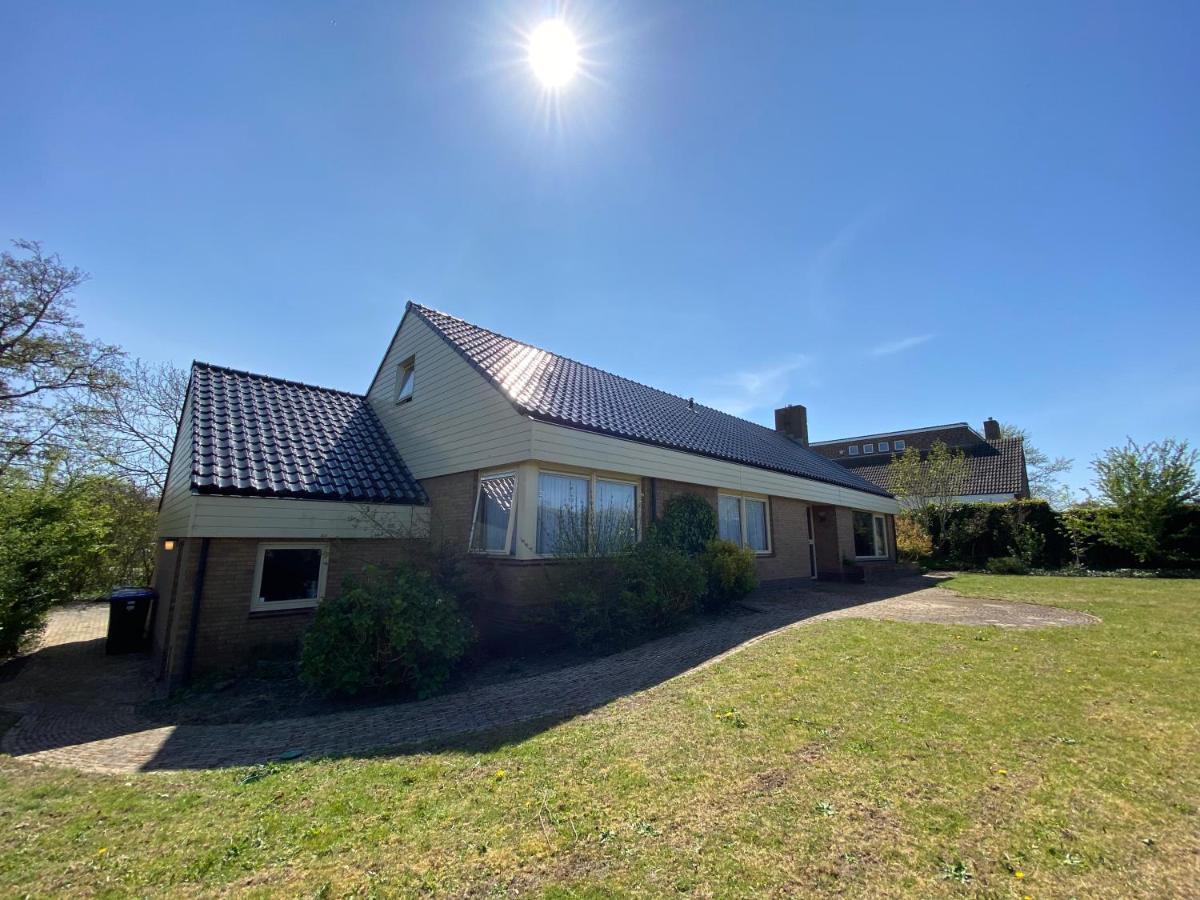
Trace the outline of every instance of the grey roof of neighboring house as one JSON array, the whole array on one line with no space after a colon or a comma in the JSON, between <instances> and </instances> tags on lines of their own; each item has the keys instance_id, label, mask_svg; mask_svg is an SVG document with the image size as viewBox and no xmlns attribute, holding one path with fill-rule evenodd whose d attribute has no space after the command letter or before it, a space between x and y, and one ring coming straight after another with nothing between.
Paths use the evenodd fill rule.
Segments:
<instances>
[{"instance_id":1,"label":"grey roof of neighboring house","mask_svg":"<svg viewBox=\"0 0 1200 900\"><path fill-rule=\"evenodd\" d=\"M1022 438L1005 438L959 448L965 453L968 465L967 483L961 491L961 495L1006 494L1023 494L1027 491L1026 468ZM895 490L890 465L891 456L878 454L873 456L839 458L838 463L884 489Z\"/></svg>"},{"instance_id":2,"label":"grey roof of neighboring house","mask_svg":"<svg viewBox=\"0 0 1200 900\"><path fill-rule=\"evenodd\" d=\"M200 493L400 504L426 504L424 489L411 475L373 410L363 396L197 362L193 364L190 388L193 404L192 488Z\"/></svg>"},{"instance_id":3,"label":"grey roof of neighboring house","mask_svg":"<svg viewBox=\"0 0 1200 900\"><path fill-rule=\"evenodd\" d=\"M521 413L543 421L796 476L882 496L890 496L887 491L771 429L520 342L437 311L410 302L408 310L421 317L467 361L499 387Z\"/></svg>"},{"instance_id":4,"label":"grey roof of neighboring house","mask_svg":"<svg viewBox=\"0 0 1200 900\"><path fill-rule=\"evenodd\" d=\"M810 445L813 450L825 457L841 461L850 456L846 447L853 445L861 447L863 443L870 442L904 440L907 446L925 450L930 448L939 441L951 447L963 447L983 442L985 437L965 422L946 425L928 427L825 441L815 442Z\"/></svg>"}]
</instances>

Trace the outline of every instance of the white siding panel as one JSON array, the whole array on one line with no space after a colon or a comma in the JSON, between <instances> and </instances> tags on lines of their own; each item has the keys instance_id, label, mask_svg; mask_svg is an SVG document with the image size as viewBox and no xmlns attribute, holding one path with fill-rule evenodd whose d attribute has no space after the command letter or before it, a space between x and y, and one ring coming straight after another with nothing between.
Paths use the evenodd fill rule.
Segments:
<instances>
[{"instance_id":1,"label":"white siding panel","mask_svg":"<svg viewBox=\"0 0 1200 900\"><path fill-rule=\"evenodd\" d=\"M632 441L624 440L581 430L533 422L533 458L540 461L702 484L732 490L771 495L887 513L899 512L895 500L820 482Z\"/></svg>"},{"instance_id":2,"label":"white siding panel","mask_svg":"<svg viewBox=\"0 0 1200 900\"><path fill-rule=\"evenodd\" d=\"M192 458L192 402L190 393L185 402L168 470L168 474L158 518L157 532L160 537L187 537L195 498L191 492Z\"/></svg>"},{"instance_id":3,"label":"white siding panel","mask_svg":"<svg viewBox=\"0 0 1200 900\"><path fill-rule=\"evenodd\" d=\"M273 498L198 495L194 497L195 509L190 535L200 537L323 538L427 537L429 527L429 508L407 506Z\"/></svg>"},{"instance_id":4,"label":"white siding panel","mask_svg":"<svg viewBox=\"0 0 1200 900\"><path fill-rule=\"evenodd\" d=\"M419 479L517 462L530 457L532 422L518 413L500 391L470 365L416 315L408 315L394 339L367 397L413 475ZM397 365L411 357L415 359L414 391L411 401L395 404Z\"/></svg>"}]
</instances>

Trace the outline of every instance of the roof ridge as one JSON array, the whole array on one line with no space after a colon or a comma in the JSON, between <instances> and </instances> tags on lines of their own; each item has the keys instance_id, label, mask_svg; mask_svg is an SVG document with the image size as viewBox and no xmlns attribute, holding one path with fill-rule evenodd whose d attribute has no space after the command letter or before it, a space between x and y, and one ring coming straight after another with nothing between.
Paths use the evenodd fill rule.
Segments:
<instances>
[{"instance_id":1,"label":"roof ridge","mask_svg":"<svg viewBox=\"0 0 1200 900\"><path fill-rule=\"evenodd\" d=\"M331 388L300 381L273 376L206 362L194 359L192 365L193 369L200 367L208 369L246 377L259 379L263 381L303 388L322 392L347 396L362 400L366 400L366 395L339 389Z\"/></svg>"},{"instance_id":2,"label":"roof ridge","mask_svg":"<svg viewBox=\"0 0 1200 900\"><path fill-rule=\"evenodd\" d=\"M564 355L560 353L523 341L474 323L455 315L410 301L410 306L417 310L419 314L426 318L426 313L431 313L448 318L502 339L554 356L598 373L624 381L716 414L728 417L763 430L772 434L787 437L782 433L763 425L696 401L691 397L685 397ZM443 339L450 340L443 333Z\"/></svg>"}]
</instances>

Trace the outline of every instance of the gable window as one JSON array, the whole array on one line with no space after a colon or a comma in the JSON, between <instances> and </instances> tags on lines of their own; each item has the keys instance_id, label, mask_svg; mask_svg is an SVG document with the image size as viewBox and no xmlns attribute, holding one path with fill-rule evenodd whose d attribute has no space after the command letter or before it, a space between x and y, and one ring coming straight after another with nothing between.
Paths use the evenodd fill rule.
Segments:
<instances>
[{"instance_id":1,"label":"gable window","mask_svg":"<svg viewBox=\"0 0 1200 900\"><path fill-rule=\"evenodd\" d=\"M480 477L469 547L473 552L508 554L512 552L512 534L515 523L513 508L516 485L516 473L504 472L485 475Z\"/></svg>"},{"instance_id":2,"label":"gable window","mask_svg":"<svg viewBox=\"0 0 1200 900\"><path fill-rule=\"evenodd\" d=\"M906 446L906 442L903 440L896 440L894 443L894 449L897 451L901 451L905 450Z\"/></svg>"},{"instance_id":3,"label":"gable window","mask_svg":"<svg viewBox=\"0 0 1200 900\"><path fill-rule=\"evenodd\" d=\"M849 455L854 456L859 454L859 449L857 445L852 445L848 447Z\"/></svg>"},{"instance_id":4,"label":"gable window","mask_svg":"<svg viewBox=\"0 0 1200 900\"><path fill-rule=\"evenodd\" d=\"M329 546L322 544L280 543L282 544L259 544L251 606L252 611L300 609L316 606L324 596Z\"/></svg>"},{"instance_id":5,"label":"gable window","mask_svg":"<svg viewBox=\"0 0 1200 900\"><path fill-rule=\"evenodd\" d=\"M396 376L396 403L402 403L412 399L415 379L415 357L411 357L398 365Z\"/></svg>"},{"instance_id":6,"label":"gable window","mask_svg":"<svg viewBox=\"0 0 1200 900\"><path fill-rule=\"evenodd\" d=\"M637 510L637 491L635 483L600 476L549 472L539 472L536 552L541 555L574 556L594 551L605 555L618 552L636 541L638 537Z\"/></svg>"},{"instance_id":7,"label":"gable window","mask_svg":"<svg viewBox=\"0 0 1200 900\"><path fill-rule=\"evenodd\" d=\"M883 515L866 512L854 511L853 516L854 545L856 558L865 559L879 559L888 557L887 535L885 520Z\"/></svg>"},{"instance_id":8,"label":"gable window","mask_svg":"<svg viewBox=\"0 0 1200 900\"><path fill-rule=\"evenodd\" d=\"M719 536L761 554L770 553L770 543L768 505L766 499L720 494L718 500L718 512Z\"/></svg>"},{"instance_id":9,"label":"gable window","mask_svg":"<svg viewBox=\"0 0 1200 900\"><path fill-rule=\"evenodd\" d=\"M869 454L874 452L875 448L873 443L865 443L862 448L864 454Z\"/></svg>"},{"instance_id":10,"label":"gable window","mask_svg":"<svg viewBox=\"0 0 1200 900\"><path fill-rule=\"evenodd\" d=\"M879 452L888 452L890 449L889 442L885 441L880 441L878 444L878 448Z\"/></svg>"}]
</instances>

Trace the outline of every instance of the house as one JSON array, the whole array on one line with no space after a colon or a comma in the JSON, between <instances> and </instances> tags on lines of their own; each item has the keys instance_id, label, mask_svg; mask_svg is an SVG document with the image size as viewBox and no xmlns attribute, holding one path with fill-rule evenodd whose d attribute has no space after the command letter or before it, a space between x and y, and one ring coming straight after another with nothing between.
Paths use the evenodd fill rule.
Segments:
<instances>
[{"instance_id":1,"label":"house","mask_svg":"<svg viewBox=\"0 0 1200 900\"><path fill-rule=\"evenodd\" d=\"M899 507L888 491L809 448L804 407L781 409L773 430L526 344L423 306L409 304L367 391L356 395L197 362L193 367L160 510L153 645L160 674L172 680L241 662L272 645L295 643L319 602L337 591L343 577L369 563L387 564L413 543L463 550L481 598L482 629L491 635L511 635L549 598L549 571L561 561L564 510L589 523L603 519L639 539L672 497L691 491L706 498L718 514L721 535L755 551L759 577L768 582L841 577L848 563L871 572L895 566L893 515Z\"/></svg>"},{"instance_id":2,"label":"house","mask_svg":"<svg viewBox=\"0 0 1200 900\"><path fill-rule=\"evenodd\" d=\"M811 443L812 449L888 492L895 489L890 464L893 455L914 447L925 455L937 441L963 452L967 462L967 478L961 494L956 499L964 502L987 501L1000 502L1030 497L1027 468L1022 438L1002 438L999 422L990 417L983 424L982 434L965 422Z\"/></svg>"}]
</instances>

